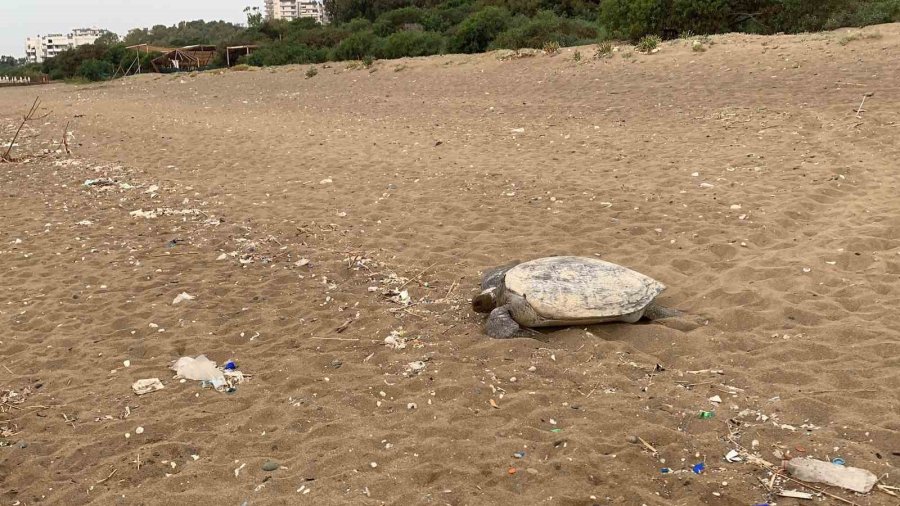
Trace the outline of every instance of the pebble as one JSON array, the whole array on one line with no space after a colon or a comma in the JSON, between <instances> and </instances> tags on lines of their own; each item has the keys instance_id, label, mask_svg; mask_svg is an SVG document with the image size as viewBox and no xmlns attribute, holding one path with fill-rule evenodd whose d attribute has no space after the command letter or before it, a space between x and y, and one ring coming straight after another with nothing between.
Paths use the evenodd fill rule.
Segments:
<instances>
[{"instance_id":1,"label":"pebble","mask_svg":"<svg viewBox=\"0 0 900 506\"><path fill-rule=\"evenodd\" d=\"M636 436L631 435L626 438L627 442L632 444L636 444L640 441L639 440Z\"/></svg>"},{"instance_id":2,"label":"pebble","mask_svg":"<svg viewBox=\"0 0 900 506\"><path fill-rule=\"evenodd\" d=\"M271 472L276 470L279 468L279 464L277 461L271 460L267 460L262 466L262 470L264 471Z\"/></svg>"},{"instance_id":3,"label":"pebble","mask_svg":"<svg viewBox=\"0 0 900 506\"><path fill-rule=\"evenodd\" d=\"M142 434L144 432L144 428L142 427L138 427L135 429L135 433L138 434Z\"/></svg>"},{"instance_id":4,"label":"pebble","mask_svg":"<svg viewBox=\"0 0 900 506\"><path fill-rule=\"evenodd\" d=\"M407 405L407 409L409 410L413 410L417 409L417 404L415 403L408 403Z\"/></svg>"},{"instance_id":5,"label":"pebble","mask_svg":"<svg viewBox=\"0 0 900 506\"><path fill-rule=\"evenodd\" d=\"M375 462L371 462L370 465L370 467L374 469L378 467L378 464Z\"/></svg>"},{"instance_id":6,"label":"pebble","mask_svg":"<svg viewBox=\"0 0 900 506\"><path fill-rule=\"evenodd\" d=\"M535 372L537 370L536 366L532 366L530 367L529 367L528 371L531 372Z\"/></svg>"}]
</instances>

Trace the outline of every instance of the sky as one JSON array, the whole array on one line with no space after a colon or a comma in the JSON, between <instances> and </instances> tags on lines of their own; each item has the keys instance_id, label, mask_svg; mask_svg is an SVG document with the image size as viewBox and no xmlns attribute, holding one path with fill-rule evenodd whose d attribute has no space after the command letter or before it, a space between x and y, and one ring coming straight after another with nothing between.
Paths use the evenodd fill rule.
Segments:
<instances>
[{"instance_id":1,"label":"sky","mask_svg":"<svg viewBox=\"0 0 900 506\"><path fill-rule=\"evenodd\" d=\"M208 21L221 20L233 22L246 22L246 17L242 10L249 5L262 7L262 0L0 0L0 55L25 56L25 39L29 36L43 35L49 33L68 33L72 28L91 27L104 28L124 36L130 28L147 27L160 24L169 25L182 21L201 19Z\"/></svg>"}]
</instances>

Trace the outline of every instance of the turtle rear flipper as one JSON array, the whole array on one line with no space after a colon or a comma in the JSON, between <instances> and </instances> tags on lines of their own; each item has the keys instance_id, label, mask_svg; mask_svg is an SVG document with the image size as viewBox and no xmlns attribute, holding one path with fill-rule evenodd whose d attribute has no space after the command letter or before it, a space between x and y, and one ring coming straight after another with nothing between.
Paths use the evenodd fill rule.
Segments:
<instances>
[{"instance_id":1,"label":"turtle rear flipper","mask_svg":"<svg viewBox=\"0 0 900 506\"><path fill-rule=\"evenodd\" d=\"M541 333L530 329L521 327L512 317L509 310L509 306L501 306L492 310L485 323L485 332L489 337L503 339L517 337L532 337Z\"/></svg>"}]
</instances>

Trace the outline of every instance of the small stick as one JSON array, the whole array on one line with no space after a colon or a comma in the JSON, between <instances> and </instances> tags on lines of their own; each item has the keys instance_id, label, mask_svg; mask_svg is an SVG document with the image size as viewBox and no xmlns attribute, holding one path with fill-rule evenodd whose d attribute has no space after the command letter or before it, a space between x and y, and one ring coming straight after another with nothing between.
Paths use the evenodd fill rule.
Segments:
<instances>
[{"instance_id":1,"label":"small stick","mask_svg":"<svg viewBox=\"0 0 900 506\"><path fill-rule=\"evenodd\" d=\"M849 505L854 506L860 506L856 503L825 491L816 487L811 486L801 481L787 476L782 477L797 484L801 486L832 498Z\"/></svg>"},{"instance_id":2,"label":"small stick","mask_svg":"<svg viewBox=\"0 0 900 506\"><path fill-rule=\"evenodd\" d=\"M871 93L865 93L861 103L856 113L856 117L861 119L861 115L860 114L862 110L862 108L867 98L873 94Z\"/></svg>"},{"instance_id":3,"label":"small stick","mask_svg":"<svg viewBox=\"0 0 900 506\"><path fill-rule=\"evenodd\" d=\"M64 131L63 137L63 141L64 147L66 154L71 154L71 152L68 145L67 138L68 134L69 122L67 122Z\"/></svg>"},{"instance_id":4,"label":"small stick","mask_svg":"<svg viewBox=\"0 0 900 506\"><path fill-rule=\"evenodd\" d=\"M9 373L14 375L16 373L13 373L4 363L3 366Z\"/></svg>"},{"instance_id":5,"label":"small stick","mask_svg":"<svg viewBox=\"0 0 900 506\"><path fill-rule=\"evenodd\" d=\"M155 258L168 257L174 256L191 255L196 255L200 253L198 252L181 252L177 253L169 253L154 255L150 255L151 258Z\"/></svg>"},{"instance_id":6,"label":"small stick","mask_svg":"<svg viewBox=\"0 0 900 506\"><path fill-rule=\"evenodd\" d=\"M340 333L344 332L354 321L355 320L351 318L349 319L348 319L342 324L335 329L335 332Z\"/></svg>"},{"instance_id":7,"label":"small stick","mask_svg":"<svg viewBox=\"0 0 900 506\"><path fill-rule=\"evenodd\" d=\"M401 289L410 283L416 280L420 277L426 272L438 264L438 262L435 262L435 263L425 268L412 278L411 278L397 288L399 289L397 290Z\"/></svg>"},{"instance_id":8,"label":"small stick","mask_svg":"<svg viewBox=\"0 0 900 506\"><path fill-rule=\"evenodd\" d=\"M900 488L896 487L894 487L878 484L877 486L879 490L885 493L895 497L900 497L897 493L892 490L900 490Z\"/></svg>"},{"instance_id":9,"label":"small stick","mask_svg":"<svg viewBox=\"0 0 900 506\"><path fill-rule=\"evenodd\" d=\"M105 482L111 478L112 476L116 474L117 470L118 469L114 469L110 475L103 479L95 483L100 484L101 484Z\"/></svg>"},{"instance_id":10,"label":"small stick","mask_svg":"<svg viewBox=\"0 0 900 506\"><path fill-rule=\"evenodd\" d=\"M310 337L310 339L325 340L346 341L358 341L361 339L355 338L347 338L327 337Z\"/></svg>"},{"instance_id":11,"label":"small stick","mask_svg":"<svg viewBox=\"0 0 900 506\"><path fill-rule=\"evenodd\" d=\"M649 450L654 454L658 454L658 451L650 444L645 440L639 436L638 435L638 440Z\"/></svg>"},{"instance_id":12,"label":"small stick","mask_svg":"<svg viewBox=\"0 0 900 506\"><path fill-rule=\"evenodd\" d=\"M443 299L446 300L448 299L450 295L453 291L459 282L455 281L451 284L451 286L447 293Z\"/></svg>"}]
</instances>

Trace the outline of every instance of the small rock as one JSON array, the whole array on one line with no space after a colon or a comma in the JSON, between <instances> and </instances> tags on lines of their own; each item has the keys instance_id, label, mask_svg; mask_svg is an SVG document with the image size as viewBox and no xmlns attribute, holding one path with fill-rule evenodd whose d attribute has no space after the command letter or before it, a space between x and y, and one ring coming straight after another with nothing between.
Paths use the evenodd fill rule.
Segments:
<instances>
[{"instance_id":1,"label":"small rock","mask_svg":"<svg viewBox=\"0 0 900 506\"><path fill-rule=\"evenodd\" d=\"M270 459L265 462L262 466L262 470L264 471L271 472L277 470L279 467L279 463L276 461Z\"/></svg>"},{"instance_id":2,"label":"small rock","mask_svg":"<svg viewBox=\"0 0 900 506\"><path fill-rule=\"evenodd\" d=\"M632 435L631 435L626 438L627 443L636 444L640 441L639 440L636 436Z\"/></svg>"}]
</instances>

